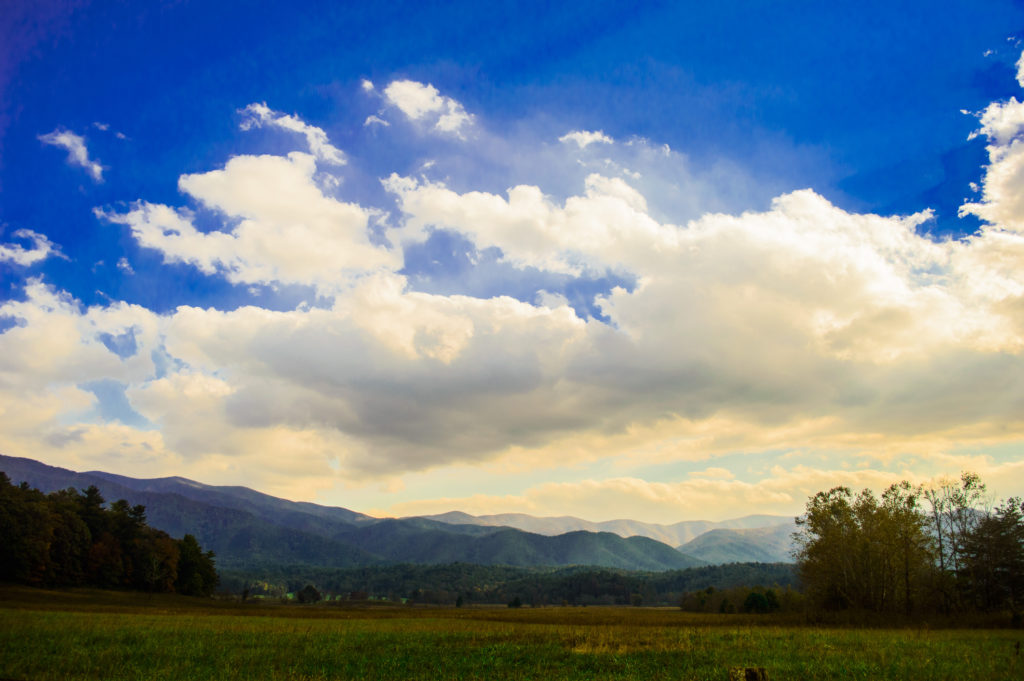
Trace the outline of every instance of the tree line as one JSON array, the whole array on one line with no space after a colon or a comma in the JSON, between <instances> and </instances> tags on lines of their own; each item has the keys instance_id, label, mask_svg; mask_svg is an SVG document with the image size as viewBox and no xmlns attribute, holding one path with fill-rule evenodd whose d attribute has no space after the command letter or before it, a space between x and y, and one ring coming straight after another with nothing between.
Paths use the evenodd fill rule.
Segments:
<instances>
[{"instance_id":1,"label":"tree line","mask_svg":"<svg viewBox=\"0 0 1024 681\"><path fill-rule=\"evenodd\" d=\"M758 585L744 585L723 589L717 589L712 586L683 595L679 602L680 610L693 612L731 614L735 613L754 614L767 614L779 612L800 612L805 610L805 600L802 593L789 586L783 588Z\"/></svg>"},{"instance_id":2,"label":"tree line","mask_svg":"<svg viewBox=\"0 0 1024 681\"><path fill-rule=\"evenodd\" d=\"M810 497L804 514L797 519L796 548L797 570L811 606L826 610L854 609L892 614L988 612L1009 611L1018 622L1024 601L1024 502L1019 498L1009 498L996 505L990 501L985 485L975 473L963 473L958 481L949 480L932 487L913 486L907 480L891 486L878 497L868 489L855 495L848 487L836 487Z\"/></svg>"},{"instance_id":3,"label":"tree line","mask_svg":"<svg viewBox=\"0 0 1024 681\"><path fill-rule=\"evenodd\" d=\"M144 505L131 506L123 499L108 505L94 485L81 492L71 488L46 495L25 483L15 486L4 472L0 473L0 580L39 586L93 586L103 588L127 588L157 592L175 592L188 595L209 596L218 583L213 551L204 552L194 537L188 533L181 539L173 539L167 533L147 526Z\"/></svg>"},{"instance_id":4,"label":"tree line","mask_svg":"<svg viewBox=\"0 0 1024 681\"><path fill-rule=\"evenodd\" d=\"M342 569L311 566L271 566L222 572L221 590L250 596L279 598L298 593L307 585L312 585L328 600L373 600L440 605L510 603L518 597L522 605L677 605L686 594L711 588L716 595L722 590L754 584L774 585L780 595L796 582L794 567L789 564L748 563L710 566L660 572L637 572L618 569L581 566L557 568L519 567L451 563L439 565L420 565L404 564ZM731 601L742 608L746 595L730 594Z\"/></svg>"}]
</instances>

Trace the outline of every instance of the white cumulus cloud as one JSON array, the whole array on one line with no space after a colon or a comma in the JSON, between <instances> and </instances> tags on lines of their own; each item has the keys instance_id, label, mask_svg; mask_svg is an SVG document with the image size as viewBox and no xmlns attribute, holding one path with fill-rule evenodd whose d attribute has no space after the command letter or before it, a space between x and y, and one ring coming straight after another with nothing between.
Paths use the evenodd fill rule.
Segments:
<instances>
[{"instance_id":1,"label":"white cumulus cloud","mask_svg":"<svg viewBox=\"0 0 1024 681\"><path fill-rule=\"evenodd\" d=\"M232 282L249 284L286 283L331 288L344 285L350 273L396 265L400 256L370 243L367 229L369 214L363 208L325 196L315 182L315 157L297 151L285 156L240 156L232 158L223 169L180 177L179 188L206 208L232 217L232 224L223 231L201 232L194 225L189 211L140 201L127 213L97 211L98 215L116 223L127 225L141 246L160 251L168 262L188 263L209 274L221 272Z\"/></svg>"},{"instance_id":2,"label":"white cumulus cloud","mask_svg":"<svg viewBox=\"0 0 1024 681\"><path fill-rule=\"evenodd\" d=\"M967 203L961 209L961 213L972 213L991 225L1024 233L1024 103L1012 97L1008 101L991 103L982 114L979 134L984 135L989 141L987 148L990 162L984 171L981 201Z\"/></svg>"},{"instance_id":3,"label":"white cumulus cloud","mask_svg":"<svg viewBox=\"0 0 1024 681\"><path fill-rule=\"evenodd\" d=\"M398 80L390 83L384 90L385 99L413 121L429 120L433 122L433 128L437 131L461 136L464 130L473 124L473 116L466 112L462 104L452 98L440 95L439 91L432 85L409 80Z\"/></svg>"}]
</instances>

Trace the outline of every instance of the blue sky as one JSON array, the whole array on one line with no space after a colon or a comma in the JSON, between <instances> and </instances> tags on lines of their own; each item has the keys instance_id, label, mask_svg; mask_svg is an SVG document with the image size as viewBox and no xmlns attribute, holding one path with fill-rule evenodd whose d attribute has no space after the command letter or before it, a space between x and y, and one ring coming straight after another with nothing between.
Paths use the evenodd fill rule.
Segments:
<instances>
[{"instance_id":1,"label":"blue sky","mask_svg":"<svg viewBox=\"0 0 1024 681\"><path fill-rule=\"evenodd\" d=\"M77 469L102 469L140 476L180 475L378 513L517 511L665 521L799 510L808 494L832 484L880 486L904 476L922 482L970 468L1000 480L1000 494L1024 493L1019 383L1024 345L1022 182L1017 150L1024 6L1019 2L879 3L388 3L184 3L13 2L0 27L0 451Z\"/></svg>"}]
</instances>

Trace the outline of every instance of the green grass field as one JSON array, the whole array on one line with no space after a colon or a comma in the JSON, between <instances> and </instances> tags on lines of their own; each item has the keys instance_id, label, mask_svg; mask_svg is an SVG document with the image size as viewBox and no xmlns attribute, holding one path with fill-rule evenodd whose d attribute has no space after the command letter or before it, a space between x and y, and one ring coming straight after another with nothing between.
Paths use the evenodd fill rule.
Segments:
<instances>
[{"instance_id":1,"label":"green grass field","mask_svg":"<svg viewBox=\"0 0 1024 681\"><path fill-rule=\"evenodd\" d=\"M40 681L51 679L143 680L176 679L727 679L729 666L763 666L773 681L812 679L1024 679L1024 667L1017 644L1024 636L1019 630L821 628L783 624L754 616L695 615L672 609L616 608L474 609L352 608L217 603L176 597L88 591L55 592L7 587L0 588L0 678Z\"/></svg>"}]
</instances>

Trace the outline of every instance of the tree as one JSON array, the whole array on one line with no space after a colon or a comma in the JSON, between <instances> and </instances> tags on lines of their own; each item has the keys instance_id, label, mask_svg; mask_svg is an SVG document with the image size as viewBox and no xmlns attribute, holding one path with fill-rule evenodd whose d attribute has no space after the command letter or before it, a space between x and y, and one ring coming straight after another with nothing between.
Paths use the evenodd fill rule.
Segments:
<instances>
[{"instance_id":1,"label":"tree","mask_svg":"<svg viewBox=\"0 0 1024 681\"><path fill-rule=\"evenodd\" d=\"M89 583L104 588L121 586L124 575L124 558L122 548L116 537L109 532L102 532L92 543L87 558L87 571Z\"/></svg>"},{"instance_id":2,"label":"tree","mask_svg":"<svg viewBox=\"0 0 1024 681\"><path fill-rule=\"evenodd\" d=\"M935 559L938 570L933 576L935 589L945 612L964 607L970 577L965 573L967 543L982 516L988 500L986 486L977 474L970 472L963 472L958 483L947 479L924 491L924 496L930 505L930 529L935 542Z\"/></svg>"},{"instance_id":3,"label":"tree","mask_svg":"<svg viewBox=\"0 0 1024 681\"><path fill-rule=\"evenodd\" d=\"M870 490L864 490L855 497L847 487L838 487L817 494L808 501L805 514L797 519L798 531L794 536L799 575L813 604L826 609L854 608L881 612L912 611L916 597L927 581L932 560L931 545L927 530L927 519L920 507L921 490L905 482L889 487L879 501Z\"/></svg>"},{"instance_id":4,"label":"tree","mask_svg":"<svg viewBox=\"0 0 1024 681\"><path fill-rule=\"evenodd\" d=\"M132 586L140 590L162 592L173 591L178 574L180 559L179 544L165 532L144 526L133 540L129 551L133 565L132 578Z\"/></svg>"},{"instance_id":5,"label":"tree","mask_svg":"<svg viewBox=\"0 0 1024 681\"><path fill-rule=\"evenodd\" d=\"M48 502L54 522L50 542L50 558L51 570L47 581L52 584L70 586L84 584L86 579L86 564L92 542L88 527L78 514L78 492L72 488L51 493L48 497Z\"/></svg>"},{"instance_id":6,"label":"tree","mask_svg":"<svg viewBox=\"0 0 1024 681\"><path fill-rule=\"evenodd\" d=\"M300 590L296 594L297 599L300 603L307 604L315 603L323 599L320 593L312 584L307 584Z\"/></svg>"},{"instance_id":7,"label":"tree","mask_svg":"<svg viewBox=\"0 0 1024 681\"><path fill-rule=\"evenodd\" d=\"M196 595L210 595L218 580L212 551L204 552L191 534L179 541L146 524L145 507L118 500L105 509L105 501L95 485L81 492L71 488L46 495L24 483L15 487L5 473L0 474L0 579L35 585L125 587L153 591L175 591Z\"/></svg>"},{"instance_id":8,"label":"tree","mask_svg":"<svg viewBox=\"0 0 1024 681\"><path fill-rule=\"evenodd\" d=\"M775 593L771 588L763 592L759 589L754 589L749 592L742 605L742 611L746 613L769 613L778 611L781 606Z\"/></svg>"},{"instance_id":9,"label":"tree","mask_svg":"<svg viewBox=\"0 0 1024 681\"><path fill-rule=\"evenodd\" d=\"M897 600L902 600L905 614L910 615L914 607L914 598L929 578L934 546L928 532L928 520L921 508L922 489L912 487L908 481L891 485L882 495L882 509L885 525L883 529L885 540L897 561L895 568L900 576Z\"/></svg>"},{"instance_id":10,"label":"tree","mask_svg":"<svg viewBox=\"0 0 1024 681\"><path fill-rule=\"evenodd\" d=\"M868 489L854 497L848 488L838 487L809 499L805 514L797 519L799 530L795 535L798 570L811 602L821 608L858 608L875 611L912 613L927 602L947 613L954 610L1011 611L1018 621L1024 609L1024 500L1011 498L992 509L989 505L986 488L976 474L964 472L958 482L945 481L927 490L915 487L905 481L889 487L878 500Z\"/></svg>"},{"instance_id":11,"label":"tree","mask_svg":"<svg viewBox=\"0 0 1024 681\"><path fill-rule=\"evenodd\" d=\"M215 554L211 551L203 552L194 536L187 533L182 539L177 541L179 556L177 568L177 576L174 583L174 587L177 592L187 595L202 596L210 596L219 581L215 568L214 561Z\"/></svg>"},{"instance_id":12,"label":"tree","mask_svg":"<svg viewBox=\"0 0 1024 681\"><path fill-rule=\"evenodd\" d=\"M764 594L756 591L751 591L745 599L741 610L746 613L767 613L769 609L768 601Z\"/></svg>"},{"instance_id":13,"label":"tree","mask_svg":"<svg viewBox=\"0 0 1024 681\"><path fill-rule=\"evenodd\" d=\"M78 515L86 524L94 541L99 537L101 533L109 529L109 522L103 506L105 501L96 485L90 485L78 498Z\"/></svg>"},{"instance_id":14,"label":"tree","mask_svg":"<svg viewBox=\"0 0 1024 681\"><path fill-rule=\"evenodd\" d=\"M853 538L859 533L851 502L852 494L848 487L835 487L827 492L818 492L808 502L805 514L796 520L798 529L793 537L796 548L795 554L799 575L811 600L819 606L828 609L843 609L853 604L853 585L855 568L849 552L845 548L853 546Z\"/></svg>"},{"instance_id":15,"label":"tree","mask_svg":"<svg viewBox=\"0 0 1024 681\"><path fill-rule=\"evenodd\" d=\"M1018 614L1024 602L1024 506L1020 498L1012 498L978 520L970 534L964 538L962 564L966 579L966 589L973 607L983 610L999 610L1008 609Z\"/></svg>"},{"instance_id":16,"label":"tree","mask_svg":"<svg viewBox=\"0 0 1024 681\"><path fill-rule=\"evenodd\" d=\"M0 579L33 584L43 584L51 567L49 547L53 526L53 519L44 495L26 485L14 486L5 474L0 471L0 545L3 549L0 553Z\"/></svg>"}]
</instances>

